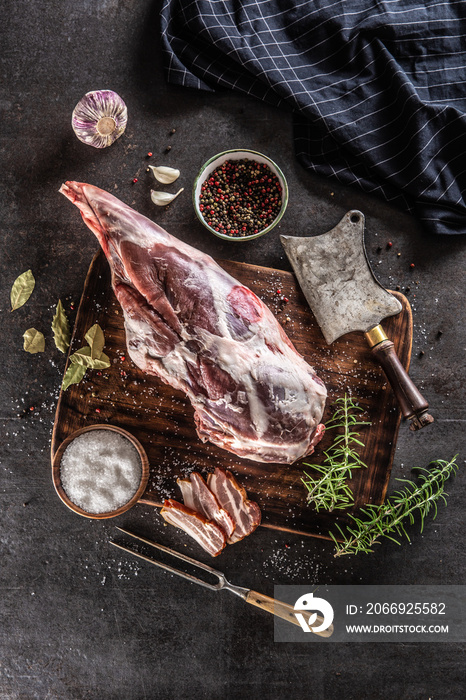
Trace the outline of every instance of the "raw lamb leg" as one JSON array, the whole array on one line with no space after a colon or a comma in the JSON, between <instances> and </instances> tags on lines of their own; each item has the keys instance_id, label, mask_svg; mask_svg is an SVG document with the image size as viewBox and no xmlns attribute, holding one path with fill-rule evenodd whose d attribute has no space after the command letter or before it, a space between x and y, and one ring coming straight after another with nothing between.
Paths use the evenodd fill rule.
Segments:
<instances>
[{"instance_id":1,"label":"raw lamb leg","mask_svg":"<svg viewBox=\"0 0 466 700\"><path fill-rule=\"evenodd\" d=\"M123 309L128 351L136 366L186 393L194 409L194 416L199 437L242 457L264 462L290 463L312 452L322 433L321 421L326 397L325 385L296 350L271 312L256 295L228 274L210 257L179 240L105 191L84 183L68 182L59 190L78 207L86 224L97 236L111 267L113 289Z\"/></svg>"}]
</instances>

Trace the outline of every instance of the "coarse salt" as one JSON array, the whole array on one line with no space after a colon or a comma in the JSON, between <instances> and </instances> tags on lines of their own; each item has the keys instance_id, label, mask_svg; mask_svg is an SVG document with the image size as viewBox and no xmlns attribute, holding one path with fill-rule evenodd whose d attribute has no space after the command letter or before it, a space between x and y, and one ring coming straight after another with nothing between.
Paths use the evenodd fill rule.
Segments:
<instances>
[{"instance_id":1,"label":"coarse salt","mask_svg":"<svg viewBox=\"0 0 466 700\"><path fill-rule=\"evenodd\" d=\"M100 429L86 432L76 438L68 445L63 454L60 465L60 474L62 485L69 499L77 506L89 513L99 514L114 511L127 503L135 494L141 481L142 467L139 453L129 439L116 432L105 429Z\"/></svg>"}]
</instances>

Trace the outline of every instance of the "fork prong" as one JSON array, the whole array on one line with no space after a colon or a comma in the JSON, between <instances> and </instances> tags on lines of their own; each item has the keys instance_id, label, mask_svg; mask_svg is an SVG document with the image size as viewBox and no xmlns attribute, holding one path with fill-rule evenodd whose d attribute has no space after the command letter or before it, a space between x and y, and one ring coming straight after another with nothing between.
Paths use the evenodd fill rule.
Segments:
<instances>
[{"instance_id":1,"label":"fork prong","mask_svg":"<svg viewBox=\"0 0 466 700\"><path fill-rule=\"evenodd\" d=\"M115 542L110 540L110 544L124 551L142 559L172 573L212 590L219 590L222 586L222 580L219 580L219 584L211 584L189 574L181 571L175 568L151 558L143 554L129 548L127 548Z\"/></svg>"},{"instance_id":2,"label":"fork prong","mask_svg":"<svg viewBox=\"0 0 466 700\"><path fill-rule=\"evenodd\" d=\"M211 573L216 576L221 580L225 578L223 573L204 563L194 559L184 554L158 543L135 534L127 530L117 526L117 530L148 545L154 547L190 564Z\"/></svg>"}]
</instances>

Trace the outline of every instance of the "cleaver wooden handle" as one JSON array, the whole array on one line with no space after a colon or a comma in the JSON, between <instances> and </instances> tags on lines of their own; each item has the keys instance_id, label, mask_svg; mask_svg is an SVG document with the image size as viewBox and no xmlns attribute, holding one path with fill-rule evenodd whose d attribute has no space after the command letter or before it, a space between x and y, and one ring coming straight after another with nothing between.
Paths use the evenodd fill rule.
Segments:
<instances>
[{"instance_id":1,"label":"cleaver wooden handle","mask_svg":"<svg viewBox=\"0 0 466 700\"><path fill-rule=\"evenodd\" d=\"M429 407L427 402L410 378L401 363L395 351L393 342L388 339L380 325L365 333L366 340L372 348L372 353L378 360L383 369L400 405L404 417L411 421L410 429L416 431L428 425L434 421L433 417L427 412Z\"/></svg>"}]
</instances>

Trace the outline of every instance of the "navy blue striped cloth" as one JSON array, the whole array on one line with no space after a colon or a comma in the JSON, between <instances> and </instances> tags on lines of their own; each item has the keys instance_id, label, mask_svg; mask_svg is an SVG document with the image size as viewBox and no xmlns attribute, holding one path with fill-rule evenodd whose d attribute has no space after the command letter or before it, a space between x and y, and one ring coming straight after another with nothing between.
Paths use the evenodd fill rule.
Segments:
<instances>
[{"instance_id":1,"label":"navy blue striped cloth","mask_svg":"<svg viewBox=\"0 0 466 700\"><path fill-rule=\"evenodd\" d=\"M162 12L162 38L167 78L171 83L208 90L220 87L238 90L277 105L288 104L294 110L294 136L297 157L307 169L346 184L353 184L415 214L429 232L448 234L466 233L466 3L462 0L423 0L239 0L164 0Z\"/></svg>"}]
</instances>

